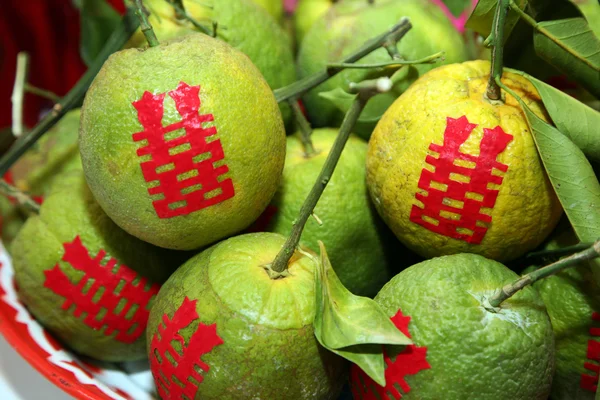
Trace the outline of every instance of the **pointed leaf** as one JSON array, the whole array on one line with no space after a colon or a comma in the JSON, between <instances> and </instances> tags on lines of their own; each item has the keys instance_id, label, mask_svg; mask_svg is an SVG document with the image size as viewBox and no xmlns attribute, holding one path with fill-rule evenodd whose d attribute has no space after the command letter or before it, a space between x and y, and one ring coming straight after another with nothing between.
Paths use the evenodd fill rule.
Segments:
<instances>
[{"instance_id":1,"label":"pointed leaf","mask_svg":"<svg viewBox=\"0 0 600 400\"><path fill-rule=\"evenodd\" d=\"M486 38L491 33L495 13L498 0L479 0L478 3L466 23L466 27L472 29ZM509 9L506 19L504 35L505 40L509 37L511 32L519 20L519 16L513 11ZM528 3L528 0L515 0L521 9L525 9Z\"/></svg>"},{"instance_id":2,"label":"pointed leaf","mask_svg":"<svg viewBox=\"0 0 600 400\"><path fill-rule=\"evenodd\" d=\"M88 67L93 62L115 28L119 23L121 19L117 11L112 8L105 0L80 0L81 37L80 52L82 59Z\"/></svg>"},{"instance_id":3,"label":"pointed leaf","mask_svg":"<svg viewBox=\"0 0 600 400\"><path fill-rule=\"evenodd\" d=\"M597 37L600 38L600 2L597 0L570 0L580 11L583 15L587 21L589 26Z\"/></svg>"},{"instance_id":4,"label":"pointed leaf","mask_svg":"<svg viewBox=\"0 0 600 400\"><path fill-rule=\"evenodd\" d=\"M319 93L320 96L328 100L337 108L345 114L347 113L355 99L357 95L348 93L338 86L334 89L326 92ZM371 107L365 107L358 120L359 123L374 123L380 120L383 115L377 107L369 108Z\"/></svg>"},{"instance_id":5,"label":"pointed leaf","mask_svg":"<svg viewBox=\"0 0 600 400\"><path fill-rule=\"evenodd\" d=\"M522 75L526 78L535 86L541 97L545 107L557 128L560 132L568 137L574 144L578 146L589 159L596 162L600 162L600 121L600 112L580 102L571 96L521 71L514 70L510 70L511 72Z\"/></svg>"},{"instance_id":6,"label":"pointed leaf","mask_svg":"<svg viewBox=\"0 0 600 400\"><path fill-rule=\"evenodd\" d=\"M315 273L316 313L314 323L314 330L316 338L323 347L355 363L374 380L385 384L384 373L383 344L398 345L412 344L411 340L398 330L381 308L374 300L365 297L355 296L347 289L343 285L335 273L330 263L323 243L319 241L321 254Z\"/></svg>"},{"instance_id":7,"label":"pointed leaf","mask_svg":"<svg viewBox=\"0 0 600 400\"><path fill-rule=\"evenodd\" d=\"M584 18L571 18L559 20L541 22L537 24L538 28L534 33L534 47L537 54L544 60L572 78L597 97L600 97L600 40L594 35Z\"/></svg>"}]
</instances>

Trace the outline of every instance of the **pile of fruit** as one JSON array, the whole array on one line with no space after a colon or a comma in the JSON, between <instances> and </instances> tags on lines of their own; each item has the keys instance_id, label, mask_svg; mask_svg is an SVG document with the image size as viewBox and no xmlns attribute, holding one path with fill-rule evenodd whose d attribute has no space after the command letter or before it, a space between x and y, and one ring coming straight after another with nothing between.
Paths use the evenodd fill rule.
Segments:
<instances>
[{"instance_id":1,"label":"pile of fruit","mask_svg":"<svg viewBox=\"0 0 600 400\"><path fill-rule=\"evenodd\" d=\"M0 159L2 238L12 257L20 299L36 319L58 340L78 354L102 361L148 360L161 399L503 399L595 399L600 369L600 214L600 187L595 170L600 160L600 5L593 1L555 2L391 0L300 0L295 13L284 11L281 0L128 0L126 14L82 15L82 21L95 22L104 46L82 46L92 60L87 73L36 127L22 135ZM569 81L569 94L548 84Z\"/></svg>"}]
</instances>

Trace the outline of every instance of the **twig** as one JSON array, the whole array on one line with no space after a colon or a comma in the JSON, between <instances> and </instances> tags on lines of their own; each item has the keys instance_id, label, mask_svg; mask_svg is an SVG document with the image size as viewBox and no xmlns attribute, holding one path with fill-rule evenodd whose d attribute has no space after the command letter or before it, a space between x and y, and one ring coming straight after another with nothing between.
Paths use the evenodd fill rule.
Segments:
<instances>
[{"instance_id":1,"label":"twig","mask_svg":"<svg viewBox=\"0 0 600 400\"><path fill-rule=\"evenodd\" d=\"M175 14L177 19L181 20L186 18L186 13L187 15L183 2L183 0L167 0L173 7L175 10Z\"/></svg>"},{"instance_id":2,"label":"twig","mask_svg":"<svg viewBox=\"0 0 600 400\"><path fill-rule=\"evenodd\" d=\"M350 85L350 92L358 94L355 99L345 117L335 141L324 164L317 180L303 204L298 217L295 221L290 234L281 250L269 268L276 274L284 272L287 268L288 263L299 243L303 229L308 219L326 187L334 171L343 149L362 111L370 98L378 93L381 93L391 88L392 84L389 78L381 78L376 80L364 81L358 84Z\"/></svg>"},{"instance_id":3,"label":"twig","mask_svg":"<svg viewBox=\"0 0 600 400\"><path fill-rule=\"evenodd\" d=\"M298 103L298 100L289 99L288 102L294 114L295 118L300 130L300 138L305 150L305 157L309 158L316 153L312 141L310 137L312 133L312 129L309 122L305 117Z\"/></svg>"},{"instance_id":4,"label":"twig","mask_svg":"<svg viewBox=\"0 0 600 400\"><path fill-rule=\"evenodd\" d=\"M585 261L593 259L600 256L600 239L591 246L585 250L574 254L569 257L563 259L525 275L518 279L514 282L506 285L488 299L489 305L493 309L522 289L526 286L546 277L553 275L563 270L581 263Z\"/></svg>"},{"instance_id":5,"label":"twig","mask_svg":"<svg viewBox=\"0 0 600 400\"><path fill-rule=\"evenodd\" d=\"M23 109L25 86L27 80L29 55L25 52L20 52L17 54L16 67L16 75L11 99L12 105L12 132L15 137L19 137L24 133L23 122Z\"/></svg>"},{"instance_id":6,"label":"twig","mask_svg":"<svg viewBox=\"0 0 600 400\"><path fill-rule=\"evenodd\" d=\"M445 52L439 52L432 55L416 60L410 60L402 61L396 60L387 62L370 64L341 63L332 63L327 65L327 68L332 71L345 69L360 69L383 68L403 67L403 66L419 64L430 64L435 63L443 59Z\"/></svg>"},{"instance_id":7,"label":"twig","mask_svg":"<svg viewBox=\"0 0 600 400\"><path fill-rule=\"evenodd\" d=\"M135 0L136 11L136 15L138 16L142 33L143 33L150 47L154 47L159 45L159 42L151 25L148 19L147 13L143 5L142 0Z\"/></svg>"},{"instance_id":8,"label":"twig","mask_svg":"<svg viewBox=\"0 0 600 400\"><path fill-rule=\"evenodd\" d=\"M390 45L392 42L394 46L412 27L408 18L403 16L397 24L388 31L370 40L353 54L341 61L341 63L349 64L357 61L379 48ZM281 102L290 99L297 99L307 92L341 71L342 70L329 70L326 66L322 71L279 89L274 91L277 102Z\"/></svg>"},{"instance_id":9,"label":"twig","mask_svg":"<svg viewBox=\"0 0 600 400\"><path fill-rule=\"evenodd\" d=\"M593 245L593 243L580 243L575 245L564 247L556 249L547 250L543 250L527 254L525 258L528 260L535 260L548 257L560 257L566 255L572 254L579 251L586 249Z\"/></svg>"},{"instance_id":10,"label":"twig","mask_svg":"<svg viewBox=\"0 0 600 400\"><path fill-rule=\"evenodd\" d=\"M501 91L496 82L496 78L502 77L503 65L504 33L505 23L510 0L498 0L494 17L493 28L491 36L491 42L493 46L491 61L491 69L486 94L487 98L493 100L501 100Z\"/></svg>"},{"instance_id":11,"label":"twig","mask_svg":"<svg viewBox=\"0 0 600 400\"><path fill-rule=\"evenodd\" d=\"M7 197L13 198L21 205L26 209L31 212L38 214L41 206L30 197L15 187L6 182L4 179L0 179L0 193Z\"/></svg>"},{"instance_id":12,"label":"twig","mask_svg":"<svg viewBox=\"0 0 600 400\"><path fill-rule=\"evenodd\" d=\"M26 92L31 93L50 100L54 102L55 103L59 101L61 97L57 95L51 91L39 88L32 85L28 83L25 83L24 88Z\"/></svg>"},{"instance_id":13,"label":"twig","mask_svg":"<svg viewBox=\"0 0 600 400\"><path fill-rule=\"evenodd\" d=\"M208 28L190 16L187 12L183 7L181 0L169 0L170 3L175 10L177 19L184 19L188 21L197 29L203 33L212 37L216 37L216 27L213 22L213 32ZM180 2L182 4L176 4Z\"/></svg>"},{"instance_id":14,"label":"twig","mask_svg":"<svg viewBox=\"0 0 600 400\"><path fill-rule=\"evenodd\" d=\"M138 22L135 17L133 9L128 9L121 21L112 34L92 65L88 69L73 88L54 106L53 110L44 117L29 134L19 139L4 156L0 159L0 176L4 175L22 154L30 148L41 136L55 125L63 115L81 103L87 89L107 58L113 53L121 49L138 27Z\"/></svg>"}]
</instances>

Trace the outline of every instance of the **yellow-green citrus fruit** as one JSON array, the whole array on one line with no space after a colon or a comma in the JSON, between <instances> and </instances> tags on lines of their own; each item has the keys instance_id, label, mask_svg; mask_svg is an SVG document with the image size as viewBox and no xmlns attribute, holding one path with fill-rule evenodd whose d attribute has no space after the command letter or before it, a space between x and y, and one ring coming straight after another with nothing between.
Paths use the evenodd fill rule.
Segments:
<instances>
[{"instance_id":1,"label":"yellow-green citrus fruit","mask_svg":"<svg viewBox=\"0 0 600 400\"><path fill-rule=\"evenodd\" d=\"M77 352L100 360L121 361L142 359L145 355L145 327L148 321L149 309L158 290L158 283L163 282L178 265L168 252L145 243L126 233L116 226L95 202L80 171L66 175L51 188L41 207L39 215L30 217L12 243L13 265L20 298L37 320L61 341Z\"/></svg>"},{"instance_id":2,"label":"yellow-green citrus fruit","mask_svg":"<svg viewBox=\"0 0 600 400\"><path fill-rule=\"evenodd\" d=\"M315 314L315 255L304 248L295 253L288 266L288 274L280 279L271 279L264 267L273 261L286 239L282 236L272 233L253 233L230 238L215 245L195 256L176 271L162 287L151 311L147 333L148 351L151 367L159 394L163 398L181 398L182 393L190 399L276 399L280 400L323 399L336 399L345 380L346 367L344 360L320 347L313 333L313 321ZM182 389L177 380L181 381L186 387Z\"/></svg>"},{"instance_id":3,"label":"yellow-green citrus fruit","mask_svg":"<svg viewBox=\"0 0 600 400\"><path fill-rule=\"evenodd\" d=\"M489 400L509 399L514 400L546 400L549 396L554 365L554 340L551 324L539 294L532 287L525 287L492 311L486 309L486 300L502 286L518 279L518 275L499 263L474 254L459 254L431 259L410 267L393 278L374 298L399 329L412 338L414 344L404 347L386 347L384 351L386 364L386 387L379 386L354 366L350 375L355 399L396 399L401 395L402 400L461 400L466 399Z\"/></svg>"},{"instance_id":4,"label":"yellow-green citrus fruit","mask_svg":"<svg viewBox=\"0 0 600 400\"><path fill-rule=\"evenodd\" d=\"M304 37L315 22L325 14L335 3L331 0L299 0L296 8L294 12L295 31L297 43L302 43ZM353 1L351 0L339 0L342 1ZM353 0L356 1L364 1L362 0Z\"/></svg>"},{"instance_id":5,"label":"yellow-green citrus fruit","mask_svg":"<svg viewBox=\"0 0 600 400\"><path fill-rule=\"evenodd\" d=\"M56 181L61 179L62 175L71 171L81 171L82 167L77 143L80 118L80 109L76 109L67 113L54 127L44 134L38 142L20 158L10 169L15 186L33 196L42 196L52 185Z\"/></svg>"},{"instance_id":6,"label":"yellow-green citrus fruit","mask_svg":"<svg viewBox=\"0 0 600 400\"><path fill-rule=\"evenodd\" d=\"M190 35L143 50L129 49L115 53L106 62L90 87L84 100L80 132L80 148L84 169L88 183L98 202L109 216L123 229L143 240L162 247L185 250L199 248L242 230L252 223L268 205L278 186L285 158L285 133L280 112L272 92L256 68L246 56L224 42L202 35Z\"/></svg>"},{"instance_id":7,"label":"yellow-green citrus fruit","mask_svg":"<svg viewBox=\"0 0 600 400\"><path fill-rule=\"evenodd\" d=\"M283 0L253 0L253 2L259 5L263 8L277 21L281 21L283 14Z\"/></svg>"},{"instance_id":8,"label":"yellow-green citrus fruit","mask_svg":"<svg viewBox=\"0 0 600 400\"><path fill-rule=\"evenodd\" d=\"M570 268L550 277L537 281L534 286L540 294L545 304L551 320L556 342L556 371L553 379L551 396L553 400L593 400L596 394L598 379L598 364L600 360L600 290L588 265L583 264L575 268ZM555 249L574 244L578 241L572 231L567 231L554 238L547 244L546 249Z\"/></svg>"},{"instance_id":9,"label":"yellow-green citrus fruit","mask_svg":"<svg viewBox=\"0 0 600 400\"><path fill-rule=\"evenodd\" d=\"M464 252L475 253L498 260L511 260L540 244L556 225L562 210L544 170L524 115L516 100L503 92L503 102L490 102L484 97L491 63L484 61L473 61L438 68L426 74L411 86L387 111L378 124L370 140L367 158L367 185L378 212L396 235L406 246L425 257ZM543 105L534 87L522 76L507 72L503 76L503 82L520 96L539 117L546 118Z\"/></svg>"},{"instance_id":10,"label":"yellow-green citrus fruit","mask_svg":"<svg viewBox=\"0 0 600 400\"><path fill-rule=\"evenodd\" d=\"M362 46L367 39L383 33L399 22L402 17L409 17L413 28L402 38L397 47L400 54L405 60L416 60L441 51L445 52L445 63L462 62L467 58L466 48L461 37L448 19L437 6L428 1L420 0L379 0L370 5L367 1L346 1L335 5L313 25L301 44L298 61L299 77L305 77L324 69L328 63L339 62ZM330 101L319 94L339 88L347 90L350 83L385 74L385 71L369 69L347 69L308 93L304 98L304 103L311 121L315 126L339 126L345 114ZM436 66L431 64L423 64L405 68L394 77L394 85L388 93L380 94L370 100L364 111L365 115L375 115L375 119L382 114L404 90L422 74ZM379 49L357 62L366 64L385 62L390 62L390 57L385 49ZM377 121L361 121L355 129L356 133L368 139Z\"/></svg>"},{"instance_id":11,"label":"yellow-green citrus fruit","mask_svg":"<svg viewBox=\"0 0 600 400\"><path fill-rule=\"evenodd\" d=\"M367 145L363 140L355 136L351 136L346 145L332 177L314 210L314 214L321 220L322 225L313 218L309 218L302 234L301 242L309 248L318 248L318 241L324 241L332 265L343 284L356 295L373 296L395 274L386 248L400 245L381 222L368 197L365 179L365 164ZM304 201L312 188L332 147L338 132L336 129L318 129L313 131L311 138L317 154L307 157L299 135L288 136L286 158L281 186L270 205L273 213L266 230L288 235Z\"/></svg>"},{"instance_id":12,"label":"yellow-green citrus fruit","mask_svg":"<svg viewBox=\"0 0 600 400\"><path fill-rule=\"evenodd\" d=\"M295 82L296 74L291 41L289 37L278 23L263 9L251 0L184 0L183 4L188 14L198 22L202 24L212 31L212 23L217 23L216 38L226 42L238 50L247 55L260 71L271 88L276 89ZM163 41L198 31L188 20L177 20L174 9L166 0L145 0L144 4L151 12L149 19L159 41ZM139 29L126 46L133 47L147 47L146 39ZM286 123L291 122L291 112L286 104L282 109Z\"/></svg>"},{"instance_id":13,"label":"yellow-green citrus fruit","mask_svg":"<svg viewBox=\"0 0 600 400\"><path fill-rule=\"evenodd\" d=\"M26 213L16 204L6 197L2 196L0 198L0 225L2 242L5 247L9 246L12 241L16 236L26 220Z\"/></svg>"}]
</instances>

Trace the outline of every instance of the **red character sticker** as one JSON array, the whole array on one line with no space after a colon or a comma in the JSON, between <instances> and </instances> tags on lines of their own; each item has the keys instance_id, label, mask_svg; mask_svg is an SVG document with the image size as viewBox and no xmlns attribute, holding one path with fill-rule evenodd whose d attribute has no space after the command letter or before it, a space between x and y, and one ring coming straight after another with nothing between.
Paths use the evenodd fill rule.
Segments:
<instances>
[{"instance_id":1,"label":"red character sticker","mask_svg":"<svg viewBox=\"0 0 600 400\"><path fill-rule=\"evenodd\" d=\"M74 269L86 274L77 282L72 282L57 264L53 269L44 271L45 277L44 287L48 288L58 295L65 298L61 308L68 311L74 305L73 315L78 318L85 314L83 321L86 325L96 330L104 329L104 335L109 336L116 332L115 340L125 343L133 343L145 333L149 314L149 301L158 293L159 285L153 284L147 288L148 281L126 266L117 264L117 260L111 258L103 264L106 252L102 249L93 259L78 235L72 242L63 244L65 252L62 259ZM122 302L126 301L119 311L116 310Z\"/></svg>"},{"instance_id":2,"label":"red character sticker","mask_svg":"<svg viewBox=\"0 0 600 400\"><path fill-rule=\"evenodd\" d=\"M384 349L385 372L386 386L382 387L365 374L359 367L353 365L351 372L351 383L353 394L355 399L369 400L397 400L402 398L402 394L396 388L396 384L401 388L404 393L408 393L411 389L405 379L406 375L414 375L423 370L432 368L426 359L427 348L414 345L408 345L396 357L393 361ZM390 319L397 328L407 336L411 337L408 327L411 319L410 315L405 317L399 309L397 314Z\"/></svg>"},{"instance_id":3,"label":"red character sticker","mask_svg":"<svg viewBox=\"0 0 600 400\"><path fill-rule=\"evenodd\" d=\"M199 371L208 371L211 367L200 359L202 355L210 352L215 347L223 343L222 339L217 335L216 324L208 325L200 323L186 344L185 340L179 331L186 327L199 318L196 308L197 300L189 300L187 296L171 320L167 315L163 315L162 322L158 327L158 332L152 337L151 346L150 365L160 397L165 400L194 399L203 377ZM179 342L181 350L173 349L172 342Z\"/></svg>"},{"instance_id":4,"label":"red character sticker","mask_svg":"<svg viewBox=\"0 0 600 400\"><path fill-rule=\"evenodd\" d=\"M162 125L165 93L154 95L146 91L141 99L132 103L138 113L138 119L145 130L133 134L133 140L144 145L137 150L137 156L151 158L140 164L145 181L151 185L147 192L154 197L153 205L158 218L169 218L185 215L222 202L234 196L234 187L231 179L223 179L223 175L230 171L224 162L224 153L220 139L216 139L217 130L215 126L203 127L214 120L213 114L198 114L201 104L199 96L201 86L190 86L182 81L175 90L169 92L169 96L173 99L181 120L166 127ZM173 137L167 138L168 133Z\"/></svg>"},{"instance_id":5,"label":"red character sticker","mask_svg":"<svg viewBox=\"0 0 600 400\"><path fill-rule=\"evenodd\" d=\"M591 372L590 373L581 375L580 384L581 388L591 392L596 392L597 388L600 370L600 342L591 338L588 342L586 358L590 361L584 363L584 368ZM600 328L596 327L590 327L590 336L596 337L600 337ZM600 314L595 311L592 315L592 322L600 322Z\"/></svg>"},{"instance_id":6,"label":"red character sticker","mask_svg":"<svg viewBox=\"0 0 600 400\"><path fill-rule=\"evenodd\" d=\"M460 147L468 138L477 125L470 123L464 115L457 119L447 118L443 145L431 144L428 149L439 154L438 158L431 155L426 156L426 163L433 167L433 172L426 168L422 170L418 185L426 194L416 192L415 198L424 204L424 209L414 204L411 210L410 220L433 232L473 244L480 244L487 231L487 225L492 222L491 216L482 212L482 208L492 209L495 204L499 191L488 187L489 184L502 185L503 177L492 173L494 169L506 173L509 167L497 161L497 156L504 151L513 136L504 132L499 126L493 129L484 128L484 134L480 144L480 155L474 156L460 152ZM461 203L462 207L456 207L449 204L451 199ZM457 161L467 162L471 167L457 165ZM459 218L452 218L441 213L451 213Z\"/></svg>"}]
</instances>

